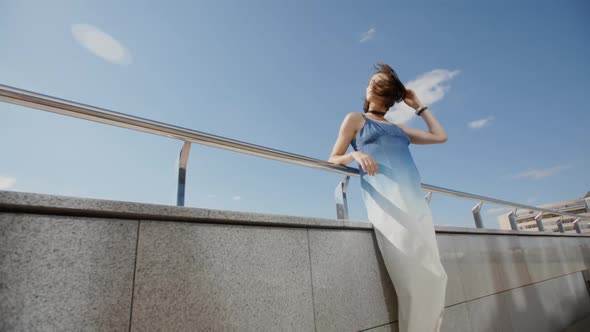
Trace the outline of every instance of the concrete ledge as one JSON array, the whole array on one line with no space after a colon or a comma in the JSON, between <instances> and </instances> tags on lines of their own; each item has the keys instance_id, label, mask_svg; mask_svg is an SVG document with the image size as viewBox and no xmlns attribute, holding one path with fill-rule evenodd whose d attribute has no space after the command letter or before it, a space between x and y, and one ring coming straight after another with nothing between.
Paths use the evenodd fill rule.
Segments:
<instances>
[{"instance_id":1,"label":"concrete ledge","mask_svg":"<svg viewBox=\"0 0 590 332\"><path fill-rule=\"evenodd\" d=\"M0 191L0 212L29 213L84 216L88 217L119 218L166 221L177 221L270 226L340 228L361 229L372 230L372 225L367 221L341 220L322 218L283 215L209 209L131 202L43 194L11 191Z\"/></svg>"},{"instance_id":2,"label":"concrete ledge","mask_svg":"<svg viewBox=\"0 0 590 332\"><path fill-rule=\"evenodd\" d=\"M210 209L133 202L86 198L0 190L0 212L43 214L124 219L134 219L183 222L213 223L278 227L328 228L345 229L372 230L374 226L367 220L343 220L303 216L297 216ZM586 234L546 232L518 231L494 229L482 229L463 227L440 226L435 225L436 233L483 234L530 236L574 237L590 237L590 233Z\"/></svg>"}]
</instances>

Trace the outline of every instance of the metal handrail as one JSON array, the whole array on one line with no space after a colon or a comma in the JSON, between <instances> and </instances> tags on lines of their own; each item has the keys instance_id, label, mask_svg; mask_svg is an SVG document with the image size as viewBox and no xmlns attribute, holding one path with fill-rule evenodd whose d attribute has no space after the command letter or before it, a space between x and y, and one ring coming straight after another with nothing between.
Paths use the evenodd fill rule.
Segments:
<instances>
[{"instance_id":1,"label":"metal handrail","mask_svg":"<svg viewBox=\"0 0 590 332\"><path fill-rule=\"evenodd\" d=\"M308 157L223 137L143 118L96 107L45 95L0 84L0 100L9 103L16 104L28 107L92 121L177 139L257 156L324 170L350 175L358 175L358 169L337 165L324 161Z\"/></svg>"},{"instance_id":2,"label":"metal handrail","mask_svg":"<svg viewBox=\"0 0 590 332\"><path fill-rule=\"evenodd\" d=\"M350 176L359 176L359 170L351 167L334 164L327 161L313 158L210 134L139 117L100 108L0 84L0 101L65 115L139 131L177 139L185 141L180 158L178 205L184 205L184 183L186 166L190 142L252 155L346 175L345 179L337 186L337 210L338 218L344 219L348 217L345 194ZM474 216L479 227L483 227L479 213L481 203L485 202L519 208L590 220L590 216L586 216L563 212L511 202L422 183L422 188L452 196L477 200L481 202L474 208ZM431 193L427 193L427 199L430 204Z\"/></svg>"}]
</instances>

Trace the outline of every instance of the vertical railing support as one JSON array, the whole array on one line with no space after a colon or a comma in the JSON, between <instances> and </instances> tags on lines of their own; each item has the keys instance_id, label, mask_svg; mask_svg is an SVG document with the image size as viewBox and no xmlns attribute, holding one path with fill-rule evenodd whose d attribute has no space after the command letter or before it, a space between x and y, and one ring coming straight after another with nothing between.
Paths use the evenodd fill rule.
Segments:
<instances>
[{"instance_id":1,"label":"vertical railing support","mask_svg":"<svg viewBox=\"0 0 590 332\"><path fill-rule=\"evenodd\" d=\"M431 203L432 193L432 191L429 191L426 195L425 198L430 206Z\"/></svg>"},{"instance_id":2,"label":"vertical railing support","mask_svg":"<svg viewBox=\"0 0 590 332\"><path fill-rule=\"evenodd\" d=\"M560 216L559 220L557 220L557 224L559 232L564 233L565 233L565 231L563 225L563 216Z\"/></svg>"},{"instance_id":3,"label":"vertical railing support","mask_svg":"<svg viewBox=\"0 0 590 332\"><path fill-rule=\"evenodd\" d=\"M346 193L350 178L348 174L337 186L335 190L335 196L337 215L337 219L348 219L348 210Z\"/></svg>"},{"instance_id":4,"label":"vertical railing support","mask_svg":"<svg viewBox=\"0 0 590 332\"><path fill-rule=\"evenodd\" d=\"M479 203L475 205L472 209L473 215L475 222L477 228L484 228L480 212L483 202L484 201L479 201Z\"/></svg>"},{"instance_id":5,"label":"vertical railing support","mask_svg":"<svg viewBox=\"0 0 590 332\"><path fill-rule=\"evenodd\" d=\"M190 151L191 143L186 141L185 141L181 150L179 157L179 167L178 178L177 201L177 206L184 206L185 198L186 171Z\"/></svg>"},{"instance_id":6,"label":"vertical railing support","mask_svg":"<svg viewBox=\"0 0 590 332\"><path fill-rule=\"evenodd\" d=\"M580 224L579 223L581 219L579 218L578 218L573 221L574 227L576 231L576 233L582 233L581 230Z\"/></svg>"},{"instance_id":7,"label":"vertical railing support","mask_svg":"<svg viewBox=\"0 0 590 332\"><path fill-rule=\"evenodd\" d=\"M543 232L544 230L544 226L542 220L542 218L543 212L541 212L534 217L534 218L536 222L538 228L538 232L539 231Z\"/></svg>"},{"instance_id":8,"label":"vertical railing support","mask_svg":"<svg viewBox=\"0 0 590 332\"><path fill-rule=\"evenodd\" d=\"M511 211L508 215L508 217L510 224L512 230L518 231L518 224L516 218L517 207L515 209Z\"/></svg>"}]
</instances>

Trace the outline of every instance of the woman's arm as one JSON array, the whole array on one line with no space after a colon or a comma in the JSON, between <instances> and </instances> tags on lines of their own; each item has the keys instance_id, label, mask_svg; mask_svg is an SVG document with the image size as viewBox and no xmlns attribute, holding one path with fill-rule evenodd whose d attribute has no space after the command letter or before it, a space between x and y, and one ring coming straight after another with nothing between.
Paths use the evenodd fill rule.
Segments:
<instances>
[{"instance_id":1,"label":"woman's arm","mask_svg":"<svg viewBox=\"0 0 590 332\"><path fill-rule=\"evenodd\" d=\"M410 138L410 142L414 144L439 144L447 141L448 137L444 129L428 108L420 113L427 125L429 130L428 132L423 130L408 127L404 125L398 125ZM409 106L417 110L423 106L417 96L412 90L408 89L404 102Z\"/></svg>"},{"instance_id":2,"label":"woman's arm","mask_svg":"<svg viewBox=\"0 0 590 332\"><path fill-rule=\"evenodd\" d=\"M355 151L345 154L345 153L353 138L356 133L356 127L359 119L355 117L362 115L355 112L349 112L345 117L341 125L340 130L331 154L328 160L329 162L342 165L346 165L354 160L353 155Z\"/></svg>"}]
</instances>

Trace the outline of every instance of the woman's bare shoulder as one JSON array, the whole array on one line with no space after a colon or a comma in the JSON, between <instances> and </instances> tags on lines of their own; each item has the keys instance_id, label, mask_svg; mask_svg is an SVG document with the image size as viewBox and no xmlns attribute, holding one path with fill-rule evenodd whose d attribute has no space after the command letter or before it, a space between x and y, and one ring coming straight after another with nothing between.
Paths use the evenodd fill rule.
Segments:
<instances>
[{"instance_id":1,"label":"woman's bare shoulder","mask_svg":"<svg viewBox=\"0 0 590 332\"><path fill-rule=\"evenodd\" d=\"M363 125L365 120L363 115L361 113L357 112L348 112L344 119L344 125L347 126L352 126L355 130L355 132L360 129Z\"/></svg>"}]
</instances>

